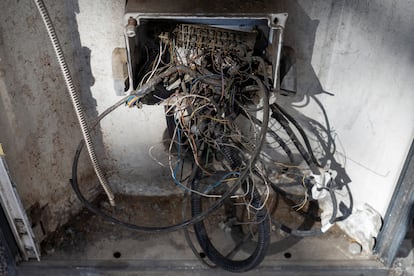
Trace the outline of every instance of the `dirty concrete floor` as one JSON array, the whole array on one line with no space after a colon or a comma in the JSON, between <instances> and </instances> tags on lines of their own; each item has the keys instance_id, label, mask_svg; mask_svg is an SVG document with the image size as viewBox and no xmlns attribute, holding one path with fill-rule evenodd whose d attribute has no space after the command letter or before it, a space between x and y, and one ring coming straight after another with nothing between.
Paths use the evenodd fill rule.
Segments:
<instances>
[{"instance_id":1,"label":"dirty concrete floor","mask_svg":"<svg viewBox=\"0 0 414 276\"><path fill-rule=\"evenodd\" d=\"M42 242L43 260L171 260L197 260L187 244L182 231L158 234L149 234L132 231L105 221L84 209L68 223ZM373 260L372 255L363 253L354 255L349 252L348 248L352 241L338 229L334 228L327 233L320 237L300 238L292 237L274 228L272 232L272 241L268 253L267 260L274 261L302 262L317 261L362 261ZM114 210L104 201L99 202L100 207L121 219L134 223L147 226L163 226L180 222L182 218L183 197L179 195L164 197L125 196L118 196L118 204ZM235 236L233 232L224 231L223 222L227 222L223 208L213 214L207 224L208 231L212 232L213 240L231 250ZM273 217L293 227L304 225L304 218L296 212L283 200L274 201L275 210ZM190 237L196 242L194 235L190 227ZM312 227L318 227L317 223Z\"/></svg>"},{"instance_id":2,"label":"dirty concrete floor","mask_svg":"<svg viewBox=\"0 0 414 276\"><path fill-rule=\"evenodd\" d=\"M123 228L104 221L87 210L83 210L57 231L51 234L41 243L42 253L41 262L23 262L17 267L19 275L160 275L225 275L235 275L220 269L214 269L203 265L190 249L186 241L182 230L170 233L154 234L141 233ZM369 253L351 254L349 248L352 241L335 226L321 237L298 238L290 236L277 229L272 229L272 240L266 257L260 266L244 275L281 275L285 276L302 275L347 275L377 276L382 275L414 275L414 274L404 274L408 269L403 270L403 265L387 269ZM118 195L116 208L109 207L104 198L94 203L100 208L120 219L146 226L164 226L182 221L183 195L153 197ZM271 201L273 206L268 206L269 210L274 210L272 217L292 227L319 227L318 222L308 223L312 221L290 208L291 202L275 198ZM227 217L224 207L213 214L205 225L211 236L213 243L222 245L227 250L234 247L236 234L228 232L221 226ZM242 248L235 258L241 257L249 251L249 246ZM192 228L189 228L191 240L196 241ZM304 208L308 214L309 205ZM187 205L187 218L190 210ZM409 248L406 253L411 254Z\"/></svg>"}]
</instances>

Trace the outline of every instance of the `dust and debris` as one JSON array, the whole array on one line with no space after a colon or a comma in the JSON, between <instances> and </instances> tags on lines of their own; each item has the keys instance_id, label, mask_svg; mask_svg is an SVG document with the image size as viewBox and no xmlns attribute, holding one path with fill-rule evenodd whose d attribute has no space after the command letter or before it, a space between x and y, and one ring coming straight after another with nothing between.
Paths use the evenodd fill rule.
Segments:
<instances>
[{"instance_id":1,"label":"dust and debris","mask_svg":"<svg viewBox=\"0 0 414 276\"><path fill-rule=\"evenodd\" d=\"M114 259L113 252L119 252L119 246L123 249L122 254L123 258L171 258L172 251L178 255L173 258L186 258L192 255L181 233L156 234L133 231L104 220L85 209L83 209L67 223L51 234L41 243L42 254L44 259L79 258L93 258ZM166 226L183 222L183 206L185 210L185 220L191 217L190 207L183 194L166 196L150 196L117 194L117 207L112 207L108 204L105 196L100 196L93 204L109 214L123 221L144 226ZM352 241L338 228L333 227L322 236L304 239L288 235L277 228L273 229L268 255L277 258L285 258L283 254L287 252L298 258L314 259L321 257L315 255L314 249L311 244L316 243L322 248L320 252L340 252L336 254L326 254L328 259L348 258L359 259L368 258L364 255L352 256L347 253L348 244ZM319 228L321 223L317 221L318 214L317 206L306 204L299 213L291 205L299 202L290 202L277 196L272 200L272 206L267 206L272 218L294 229L304 229ZM243 228L236 229L231 223L229 206L224 205L204 220L207 232L212 235L213 242L224 252L241 239L240 232L251 233L253 228ZM250 250L255 239L251 239L241 251ZM203 209L211 205L214 199L204 199L203 204ZM189 230L194 242L196 240L192 226ZM220 225L234 227L230 232L226 231L226 227L220 227Z\"/></svg>"},{"instance_id":2,"label":"dust and debris","mask_svg":"<svg viewBox=\"0 0 414 276\"><path fill-rule=\"evenodd\" d=\"M102 210L120 220L130 223L145 226L166 226L179 223L183 220L183 214L187 220L191 216L190 205L187 201L184 195L156 196L144 196L117 194L117 206L113 207L107 202L105 196L101 196L93 203ZM151 234L141 233L138 236L136 231L130 230L123 227L104 220L100 217L93 214L87 210L83 209L67 223L51 234L41 243L41 247L43 255L48 255L52 254L56 251L64 251L69 253L81 252L86 249L86 244L94 242L104 235L112 240L121 240L126 238L137 240L145 240L156 234ZM304 219L305 212L302 214L295 212L287 203L282 200L272 199L273 205L271 209L277 210L271 215L281 221L286 222L292 227L299 226ZM211 214L205 221L206 228L208 232L213 231L220 228L220 225L228 224L231 216L228 206L224 206ZM205 199L203 203L204 208L209 205L215 200Z\"/></svg>"},{"instance_id":3,"label":"dust and debris","mask_svg":"<svg viewBox=\"0 0 414 276\"><path fill-rule=\"evenodd\" d=\"M80 252L84 250L87 243L92 242L104 233L108 233L108 237L112 240L121 239L126 237L140 239L146 239L150 234L141 233L140 235L136 235L136 231L130 230L106 221L85 209L83 209L67 223L54 232L49 235L41 244L42 253L46 255L51 254L58 250L68 252ZM176 210L181 210L185 197L177 195L165 197L149 196L137 196L121 195L117 194L117 207L111 207L104 196L100 197L93 203L102 210L122 221L143 226L164 226L178 223L182 221L182 213Z\"/></svg>"}]
</instances>

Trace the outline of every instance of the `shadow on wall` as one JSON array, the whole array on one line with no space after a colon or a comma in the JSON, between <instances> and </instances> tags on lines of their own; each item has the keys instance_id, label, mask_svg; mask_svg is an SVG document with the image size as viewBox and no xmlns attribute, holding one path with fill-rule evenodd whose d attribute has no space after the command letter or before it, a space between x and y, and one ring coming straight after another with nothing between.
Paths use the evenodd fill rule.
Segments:
<instances>
[{"instance_id":1,"label":"shadow on wall","mask_svg":"<svg viewBox=\"0 0 414 276\"><path fill-rule=\"evenodd\" d=\"M348 185L351 181L344 168L335 159L335 155L337 147L335 141L334 132L330 124L328 115L322 103L317 96L322 94L326 94L332 97L336 96L324 90L311 64L318 22L317 20L312 20L298 3L296 0L287 1L285 7L289 15L289 20L284 37L286 43L296 51L297 55L297 62L296 66L297 70L298 87L296 95L292 96L280 97L282 105L285 106L289 113L299 120L305 128L313 134L317 140L317 144L321 146L320 153L322 157L319 161L322 166L329 160L331 160L331 168L338 172L336 179L337 184L341 187ZM308 105L310 101L314 101L320 109L321 113L323 114L324 122L319 122L302 114L297 110ZM337 2L333 1L331 9L336 10L342 6L341 1ZM334 23L339 24L339 17L336 22L332 19L329 20ZM327 48L326 52L331 52Z\"/></svg>"},{"instance_id":2,"label":"shadow on wall","mask_svg":"<svg viewBox=\"0 0 414 276\"><path fill-rule=\"evenodd\" d=\"M296 0L290 1L284 1L284 7L289 16L284 35L284 44L294 49L296 56L297 86L297 90L296 94L285 95L278 98L280 104L316 139L316 144L319 145L318 154L318 161L323 167L330 159L332 169L338 173L335 180L336 188L340 189L344 187L349 192L349 203L340 202L338 208L342 215L337 218L337 222L343 220L351 214L353 206L353 202L351 192L348 185L351 181L342 164L338 163L334 156L336 151L335 137L330 124L328 116L322 103L318 98L318 95L327 94L333 98L334 94L324 91L316 73L311 64L316 33L320 21L311 19L306 12ZM301 237L290 236L271 244L268 254L272 255L285 251L302 239ZM302 108L310 104L311 100L315 102L323 115L324 122L320 122L304 115L298 109ZM315 221L309 218L316 214L314 208L309 207L308 215L297 229L302 230L310 230ZM331 9L335 10L341 7L342 1L333 1ZM333 17L329 19L333 21L337 19ZM336 23L339 24L339 16L338 18Z\"/></svg>"},{"instance_id":3,"label":"shadow on wall","mask_svg":"<svg viewBox=\"0 0 414 276\"><path fill-rule=\"evenodd\" d=\"M70 69L75 87L80 96L82 107L86 115L87 121L90 122L98 116L97 105L96 101L92 95L91 88L95 83L95 79L92 73L91 62L91 51L88 47L83 47L81 42L78 25L76 17L80 12L78 0L74 1L64 1L59 5L57 4L45 3L49 11L52 21L55 26L66 60ZM95 198L101 191L98 182L88 156L84 153L81 161L82 165L79 172L79 183L87 198ZM75 139L68 142L72 145L66 149L66 153L69 157L70 163L61 169L65 172L63 181L69 184L72 160L79 140ZM104 152L101 130L98 125L92 135L96 150L98 156L103 156ZM63 89L56 92L62 97L66 98L65 104L65 108L69 109L73 109L72 105L69 101L69 95L62 78L62 83ZM74 206L81 206L71 189L69 187L69 193L61 196L65 198L60 199L71 201ZM79 122L76 119L76 124L70 126L71 130L67 129L58 132L63 136L65 131L75 131L80 134ZM67 216L77 212L78 208L74 210L60 210ZM44 43L51 45L49 39ZM42 25L41 31L47 32ZM66 221L59 221L60 225ZM51 61L55 64L56 60ZM55 54L52 59L55 59Z\"/></svg>"},{"instance_id":4,"label":"shadow on wall","mask_svg":"<svg viewBox=\"0 0 414 276\"><path fill-rule=\"evenodd\" d=\"M33 220L33 225L42 225L41 232L36 233L39 240L48 232L54 231L56 227L66 222L71 215L79 211L80 205L70 187L71 167L76 147L81 137L78 123L54 53L44 25L33 1L26 2L21 1L6 3L0 3L0 25L2 34L1 51L8 54L1 56L0 64L4 72L0 80L0 128L7 131L0 131L0 139L4 146L11 173L23 202L25 208L38 214ZM81 45L76 16L79 12L78 1L65 1L61 2L45 1L53 22L76 87L80 94L83 107L90 121L97 116L96 102L91 93L91 87L95 82L90 65L91 50ZM80 180L88 198L96 195L96 189L91 189L91 184L97 184L96 177L88 159L84 154L80 171ZM98 156L103 155L102 136L99 128L94 136ZM20 25L15 22L25 22Z\"/></svg>"},{"instance_id":5,"label":"shadow on wall","mask_svg":"<svg viewBox=\"0 0 414 276\"><path fill-rule=\"evenodd\" d=\"M99 115L97 109L97 103L95 99L92 95L91 88L95 83L95 79L92 72L91 61L91 56L92 52L90 48L82 46L77 19L77 15L81 12L79 6L79 1L64 1L63 5L65 18L64 25L58 18L54 17L51 11L52 21L59 25L64 28L60 34L58 31L58 36L62 45L65 56L78 92L80 95L82 107L86 115L87 120L89 124ZM80 160L80 170L78 175L80 187L83 187L84 193L88 198L93 198L103 191L100 186L85 150ZM98 125L91 134L95 147L97 153L98 159L103 157L105 152L100 125ZM73 158L76 148L73 148L69 157ZM65 97L69 97L67 90L62 91ZM80 131L79 124L76 124L77 131ZM74 196L73 190L70 190L71 196ZM77 145L79 140L73 142Z\"/></svg>"}]
</instances>

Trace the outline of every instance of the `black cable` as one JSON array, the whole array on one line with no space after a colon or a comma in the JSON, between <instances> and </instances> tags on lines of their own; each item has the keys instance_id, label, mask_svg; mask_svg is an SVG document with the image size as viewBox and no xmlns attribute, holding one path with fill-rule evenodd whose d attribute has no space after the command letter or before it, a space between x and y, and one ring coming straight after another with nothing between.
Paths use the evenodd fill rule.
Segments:
<instances>
[{"instance_id":1,"label":"black cable","mask_svg":"<svg viewBox=\"0 0 414 276\"><path fill-rule=\"evenodd\" d=\"M205 257L202 257L201 254L206 254L203 252L198 252L193 243L189 234L189 232L188 228L184 228L183 230L184 232L184 236L187 242L188 247L189 246L193 253L199 261L208 267L213 269L217 268L217 265L215 265L208 263L205 259Z\"/></svg>"},{"instance_id":2,"label":"black cable","mask_svg":"<svg viewBox=\"0 0 414 276\"><path fill-rule=\"evenodd\" d=\"M343 215L335 219L335 222L342 221L349 217L352 213L353 207L353 200L352 193L351 193L349 185L346 182L344 185L346 188L348 193L349 199L349 207L347 207L348 210L352 210L345 213L343 210L342 213ZM340 208L341 206L342 201L339 205Z\"/></svg>"},{"instance_id":3,"label":"black cable","mask_svg":"<svg viewBox=\"0 0 414 276\"><path fill-rule=\"evenodd\" d=\"M208 267L211 268L215 268L218 266L214 265L213 265L207 262L205 258L201 256L201 253L206 254L203 252L198 252L194 244L191 239L188 228L186 227L187 228L183 228L184 236L186 240L188 245L197 259L202 263ZM184 202L182 212L183 220L184 220L186 216L187 202L186 196L188 195L187 191L185 191L184 198Z\"/></svg>"},{"instance_id":4,"label":"black cable","mask_svg":"<svg viewBox=\"0 0 414 276\"><path fill-rule=\"evenodd\" d=\"M276 106L279 110L295 127L299 132L303 139L306 147L310 155L312 160L317 166L321 167L313 152L313 150L311 146L308 138L307 135L303 129L293 116L292 116L284 110L281 106L276 103L275 104Z\"/></svg>"},{"instance_id":5,"label":"black cable","mask_svg":"<svg viewBox=\"0 0 414 276\"><path fill-rule=\"evenodd\" d=\"M275 184L269 180L266 181L270 182L270 185L275 192L279 194L285 198L290 200L293 201L292 198L299 199L297 200L302 200L303 198L303 196L301 195L292 194L286 191L279 187Z\"/></svg>"},{"instance_id":6,"label":"black cable","mask_svg":"<svg viewBox=\"0 0 414 276\"><path fill-rule=\"evenodd\" d=\"M329 221L330 224L334 224L335 223L338 209L337 205L337 201L335 193L333 189L327 188L329 192L332 202L333 211L331 217Z\"/></svg>"},{"instance_id":7,"label":"black cable","mask_svg":"<svg viewBox=\"0 0 414 276\"><path fill-rule=\"evenodd\" d=\"M297 204L290 198L294 197L294 198L299 200L303 200L303 196L302 196L291 194L284 190L278 187L273 182L272 184L268 179L268 182L270 182L270 185L275 192L280 195L284 197L283 198L287 204L291 207L295 206ZM307 213L301 210L298 210L294 209L297 213L303 217L312 219L315 221L320 221L320 217L314 216Z\"/></svg>"},{"instance_id":8,"label":"black cable","mask_svg":"<svg viewBox=\"0 0 414 276\"><path fill-rule=\"evenodd\" d=\"M271 216L271 223L278 228L288 234L298 237L311 237L318 236L322 234L323 234L322 230L318 228L316 229L303 230L295 229L291 228L284 224L277 221L273 218ZM282 190L278 187L272 183L271 182L271 186L276 193L282 195L286 199L290 194ZM303 212L299 212L295 210L296 211L301 215L305 217L305 218L309 218L315 221L320 221L320 218Z\"/></svg>"},{"instance_id":9,"label":"black cable","mask_svg":"<svg viewBox=\"0 0 414 276\"><path fill-rule=\"evenodd\" d=\"M320 171L318 170L317 166L313 161L309 154L305 149L291 128L290 128L288 120L283 115L276 106L272 105L271 107L273 112L272 113L272 117L276 119L279 123L285 130L286 132L292 140L294 144L310 168L313 174L318 175L320 175Z\"/></svg>"},{"instance_id":10,"label":"black cable","mask_svg":"<svg viewBox=\"0 0 414 276\"><path fill-rule=\"evenodd\" d=\"M71 185L78 198L86 208L90 211L106 220L118 225L134 230L144 232L170 232L178 230L200 221L201 221L211 213L220 207L228 197L234 193L238 189L249 173L248 169L244 170L232 188L229 190L207 210L190 219L177 224L161 227L153 227L141 226L121 221L102 211L89 202L83 195L79 189L77 177L77 170L79 158L84 145L84 140L81 140L76 151L73 163ZM269 113L269 108L265 109L263 114L264 118L264 125L261 131L261 135L262 139L259 147L256 148L252 159L250 159L250 165L254 163L260 152L261 146L264 142L264 139L267 128ZM91 130L95 128L98 123L106 116L118 107L123 104L128 97L125 97L99 115L90 127ZM144 85L135 91L134 95L144 95L150 92L152 87L156 84L153 80L161 81L163 79L159 77L154 77L150 84ZM184 66L176 66L169 69L162 73L163 76L174 73L177 70L188 71L182 67Z\"/></svg>"},{"instance_id":11,"label":"black cable","mask_svg":"<svg viewBox=\"0 0 414 276\"><path fill-rule=\"evenodd\" d=\"M186 227L202 220L211 213L222 205L227 198L233 193L233 189L238 188L239 184L236 183L233 188L225 194L218 200L207 210L192 218L193 219L186 220L178 224L168 226L160 227L153 227L141 226L133 224L119 220L108 214L99 209L92 204L84 197L79 188L77 180L77 170L80 154L84 145L84 141L81 140L76 151L74 161L73 160L71 185L74 191L78 198L88 210L101 217L105 220L109 221L115 224L120 225L133 230L144 232L170 232L178 230ZM99 122L103 117L96 121Z\"/></svg>"},{"instance_id":12,"label":"black cable","mask_svg":"<svg viewBox=\"0 0 414 276\"><path fill-rule=\"evenodd\" d=\"M321 229L303 230L293 229L283 224L276 221L272 218L272 224L273 224L278 227L283 231L289 234L300 237L314 236L319 235L323 233ZM333 189L325 187L321 189L326 189L329 193L332 201L332 205L333 211L330 219L329 222L331 224L335 223L337 220L336 216L338 212L337 201L335 193ZM271 182L271 187L273 188L275 192L288 195L288 193L282 190L272 183ZM315 221L315 218L311 218L314 219Z\"/></svg>"},{"instance_id":13,"label":"black cable","mask_svg":"<svg viewBox=\"0 0 414 276\"><path fill-rule=\"evenodd\" d=\"M318 163L316 159L313 154L313 152L306 134L296 120L287 113L282 110L277 104L271 106L273 112L272 117L276 119L279 123L285 130L306 162L309 166L313 174L320 174L319 170L317 169ZM305 230L298 230L292 229L283 224L277 222L272 219L272 223L277 226L282 230L292 235L302 237L315 236L319 235L323 233L321 229ZM335 222L337 214L337 200L333 189L326 188L329 192L332 202L333 212L331 217L329 223L333 224ZM289 123L286 118L290 119L290 120L295 126L301 134L310 153L308 153L299 141L297 137L294 133L292 129L290 128Z\"/></svg>"},{"instance_id":14,"label":"black cable","mask_svg":"<svg viewBox=\"0 0 414 276\"><path fill-rule=\"evenodd\" d=\"M257 245L252 254L247 258L243 260L233 260L221 254L214 246L209 238L203 220L194 224L194 230L200 245L203 249L205 253L211 261L226 270L233 272L244 272L252 269L262 262L266 254L270 241L270 221L266 206L257 211L256 218L257 234L258 238ZM261 126L260 138L249 161L249 164L238 179L242 184L243 190L248 190L246 179L247 174L254 165L258 158L265 140L268 128L269 116L269 98L267 89L257 77L253 76L251 77L258 83L263 94L264 103L263 114L263 122ZM223 148L223 153L230 163L230 166L234 169L240 166L242 162L237 157L234 153L234 148L227 146ZM195 193L191 193L191 207L192 217L197 216L202 212L201 197ZM251 197L251 203L254 207L258 208L263 205L260 194L252 185L248 189L253 191ZM191 182L191 187L194 191L199 189L199 181L201 177L200 169L197 166L193 172L194 175ZM229 191L235 191L233 186ZM236 246L240 247L241 245Z\"/></svg>"},{"instance_id":15,"label":"black cable","mask_svg":"<svg viewBox=\"0 0 414 276\"><path fill-rule=\"evenodd\" d=\"M265 207L256 213L257 229L257 246L251 255L247 258L243 260L234 260L230 259L226 256L223 256L214 246L209 238L203 221L194 224L194 230L200 245L210 260L217 265L228 271L235 272L245 272L254 268L262 262L266 254L270 241L270 233L269 216ZM201 198L198 194L192 193L191 196L191 207L192 215L195 216L202 212L201 203ZM259 208L262 204L260 195L256 189L253 193L252 204L253 206ZM190 185L193 190L199 190L199 178L195 177ZM253 189L253 185L249 188ZM236 246L241 248L241 245Z\"/></svg>"},{"instance_id":16,"label":"black cable","mask_svg":"<svg viewBox=\"0 0 414 276\"><path fill-rule=\"evenodd\" d=\"M269 128L268 131L269 134L273 136L273 137L286 154L288 157L290 162L293 163L295 162L292 152L283 139L273 130ZM261 126L262 122L258 119L254 117L251 117L252 121L256 124L260 126ZM246 118L250 118L247 115L243 110L241 114L243 114Z\"/></svg>"},{"instance_id":17,"label":"black cable","mask_svg":"<svg viewBox=\"0 0 414 276\"><path fill-rule=\"evenodd\" d=\"M273 225L274 225L286 233L290 234L294 236L301 237L311 237L318 236L322 234L323 234L322 230L318 228L316 229L305 230L293 229L283 224L276 221L275 219L271 218L271 221Z\"/></svg>"},{"instance_id":18,"label":"black cable","mask_svg":"<svg viewBox=\"0 0 414 276\"><path fill-rule=\"evenodd\" d=\"M293 236L300 237L311 237L318 236L324 233L322 231L320 228L306 230L294 229L278 221L272 217L274 210L271 214L270 212L272 226L273 225L277 227L284 232ZM316 221L320 221L320 218L310 214L306 213L305 212L304 217L307 219L311 219L316 222ZM308 212L309 212L315 208L315 207L318 208L316 201L312 206L312 202L311 201L308 208Z\"/></svg>"},{"instance_id":19,"label":"black cable","mask_svg":"<svg viewBox=\"0 0 414 276\"><path fill-rule=\"evenodd\" d=\"M278 222L272 218L271 220L272 224L278 227L283 231L289 234L300 237L304 237L317 236L323 233L321 229L301 230L297 229L293 229L283 224ZM332 205L333 211L331 217L329 221L330 224L334 224L338 220L336 216L337 216L338 211L337 202L336 196L334 190L330 188L321 188L328 190L329 193L332 201ZM274 192L280 193L280 191L285 194L285 191L281 190L273 184L271 184L271 187L276 191Z\"/></svg>"}]
</instances>

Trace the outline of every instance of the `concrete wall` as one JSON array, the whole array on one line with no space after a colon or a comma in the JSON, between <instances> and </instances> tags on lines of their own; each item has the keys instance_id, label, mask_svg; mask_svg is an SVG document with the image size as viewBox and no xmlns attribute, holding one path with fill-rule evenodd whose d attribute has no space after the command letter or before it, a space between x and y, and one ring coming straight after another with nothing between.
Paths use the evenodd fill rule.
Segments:
<instances>
[{"instance_id":1,"label":"concrete wall","mask_svg":"<svg viewBox=\"0 0 414 276\"><path fill-rule=\"evenodd\" d=\"M356 200L368 203L384 214L414 133L414 115L410 109L414 106L414 81L413 24L414 4L410 0L391 1L283 1L289 16L285 40L298 54L299 91L297 97L285 101L305 108L295 108L305 115L300 116L303 122L312 118L326 125L322 110L317 102L324 108L340 152L346 156L346 163L342 155L335 154L338 164L344 164L347 177ZM50 230L66 220L71 212L78 210L79 205L68 185L74 151L81 136L67 93L42 22L32 1L10 1L0 2L1 39L0 44L0 141L4 145L11 171L24 204L28 208L38 201L41 207L47 205L50 212ZM74 1L45 1L62 43L76 84L80 89L84 106L91 119L119 99L114 93L111 75L111 55L113 48L123 46L122 19L124 0ZM104 120L96 136L98 151L115 191L150 194L159 193L168 194L179 192L168 179L168 170L157 165L148 155L149 147L154 145L154 155L163 161L162 142L165 126L162 108L150 107L133 111L122 107ZM89 189L97 184L86 158L81 163L84 188Z\"/></svg>"},{"instance_id":2,"label":"concrete wall","mask_svg":"<svg viewBox=\"0 0 414 276\"><path fill-rule=\"evenodd\" d=\"M284 1L290 18L286 29L285 41L296 49L298 57L299 77L298 83L299 94L293 103L299 106L305 104L305 108L297 108L303 113L327 126L322 111L317 102L324 108L333 134L336 138L337 150L336 158L345 166L345 170L351 181L350 186L356 201L368 203L384 215L410 145L414 136L414 95L413 91L414 83L414 38L412 34L414 30L414 2L408 0L398 1L333 1ZM309 104L304 103L310 98Z\"/></svg>"},{"instance_id":3,"label":"concrete wall","mask_svg":"<svg viewBox=\"0 0 414 276\"><path fill-rule=\"evenodd\" d=\"M160 166L149 157L149 149L153 146L152 155L163 163L167 164L163 141L166 124L164 116L164 108L160 106L146 106L142 109L129 109L122 106L102 121L101 131L105 146L106 155L103 161L111 183L115 191L137 194L169 194L180 192L170 181L170 174L169 169ZM123 26L122 18L124 10L124 1L79 1L80 13L76 15L82 46L91 50L91 66L95 82L91 88L91 92L97 103L96 110L100 113L120 99L115 93L111 76L112 69L111 60L112 50L116 47L124 47ZM96 13L97 9L101 13Z\"/></svg>"},{"instance_id":4,"label":"concrete wall","mask_svg":"<svg viewBox=\"0 0 414 276\"><path fill-rule=\"evenodd\" d=\"M43 208L44 227L51 230L68 219L70 213L78 210L79 204L71 191L69 184L73 154L81 135L58 67L44 27L32 1L0 1L0 25L1 29L0 46L0 140L3 145L14 182L26 208ZM84 70L89 62L89 54L83 52L77 33L77 25L74 14L78 6L74 3L65 5L51 1L48 4L72 70L82 73L75 76L75 84L83 89L82 99L89 106L93 106L94 100L91 96L89 88L91 74ZM94 179L93 173L85 161L80 178L87 179Z\"/></svg>"}]
</instances>

